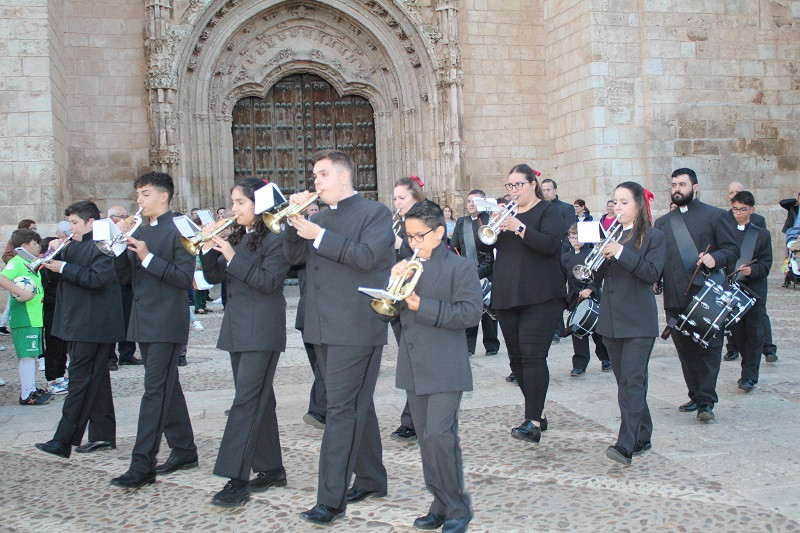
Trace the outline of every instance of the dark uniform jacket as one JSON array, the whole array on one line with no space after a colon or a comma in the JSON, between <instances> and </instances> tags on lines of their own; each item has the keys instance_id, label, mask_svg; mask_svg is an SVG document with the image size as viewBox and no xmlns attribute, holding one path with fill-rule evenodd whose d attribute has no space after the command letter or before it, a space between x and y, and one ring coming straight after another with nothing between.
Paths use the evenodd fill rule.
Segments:
<instances>
[{"instance_id":1,"label":"dark uniform jacket","mask_svg":"<svg viewBox=\"0 0 800 533\"><path fill-rule=\"evenodd\" d=\"M725 268L731 269L740 255L730 224L725 221L726 214L723 210L704 203L696 198L689 202L687 213L680 213L678 209L662 216L655 221L654 226L666 236L667 261L664 267L664 308L685 309L692 297L698 290L697 286L684 295L692 274L685 269L672 229L670 219L671 213L679 213L683 218L699 254L704 251L709 244L711 245L710 253L716 262L714 270Z\"/></svg>"},{"instance_id":2,"label":"dark uniform jacket","mask_svg":"<svg viewBox=\"0 0 800 533\"><path fill-rule=\"evenodd\" d=\"M585 264L586 259L592 250L592 246L588 244L584 244L577 254L571 245L570 249L561 255L561 264L563 272L567 280L568 291L567 298L569 307L577 300L578 295L583 289L588 288L593 291L592 298L596 300L600 300L600 284L596 279L587 283L582 281L575 277L572 271L575 266Z\"/></svg>"},{"instance_id":3,"label":"dark uniform jacket","mask_svg":"<svg viewBox=\"0 0 800 533\"><path fill-rule=\"evenodd\" d=\"M733 231L738 245L740 246L744 240L746 233L751 227L758 232L753 253L751 260L755 259L757 261L750 266L752 275L740 278L738 281L739 284L746 286L750 293L758 300L766 305L767 291L767 280L772 264L773 257L772 254L771 235L769 231L753 224L751 217L751 222L745 226L745 231L738 230L734 219ZM730 271L733 272L733 266Z\"/></svg>"},{"instance_id":4,"label":"dark uniform jacket","mask_svg":"<svg viewBox=\"0 0 800 533\"><path fill-rule=\"evenodd\" d=\"M493 269L494 257L491 250L487 252L486 249L481 249L482 244L478 237L478 228L489 223L489 214L486 212L480 212L474 221L470 215L459 217L456 221L454 231L451 240L451 245L461 256L466 257L466 247L464 235L464 226L467 222L471 223L477 256L477 261L478 275L480 279L486 278L491 280Z\"/></svg>"},{"instance_id":5,"label":"dark uniform jacket","mask_svg":"<svg viewBox=\"0 0 800 533\"><path fill-rule=\"evenodd\" d=\"M196 260L182 246L179 232L173 221L174 215L170 210L158 217L156 226L151 226L146 216L141 226L134 232L133 237L145 241L149 251L154 255L146 270L135 253L129 250L114 259L114 266L120 284L131 283L133 292L133 300L127 336L127 341L184 344L188 343L189 323L189 308L187 292L192 286Z\"/></svg>"},{"instance_id":6,"label":"dark uniform jacket","mask_svg":"<svg viewBox=\"0 0 800 533\"><path fill-rule=\"evenodd\" d=\"M66 341L77 341L95 343L115 343L125 339L121 291L115 275L112 258L103 254L97 247L92 238L92 231L83 235L82 240L70 242L59 254L59 259L65 262L58 286L52 335Z\"/></svg>"},{"instance_id":7,"label":"dark uniform jacket","mask_svg":"<svg viewBox=\"0 0 800 533\"><path fill-rule=\"evenodd\" d=\"M218 349L233 352L260 351L284 351L286 344L286 303L283 292L284 281L290 266L283 252L282 236L268 232L255 252L251 250L249 244L252 233L245 234L234 247L235 253L229 264L220 252L212 250L200 256L205 279L210 283L225 282L227 300L217 345Z\"/></svg>"},{"instance_id":8,"label":"dark uniform jacket","mask_svg":"<svg viewBox=\"0 0 800 533\"><path fill-rule=\"evenodd\" d=\"M400 304L400 334L395 386L402 389L414 391L418 395L425 395L434 393L472 390L473 385L465 329L476 326L480 321L483 308L482 293L479 280L472 262L449 252L443 244L433 250L429 260L423 262L423 272L414 290L421 299L418 312L410 311L404 302Z\"/></svg>"},{"instance_id":9,"label":"dark uniform jacket","mask_svg":"<svg viewBox=\"0 0 800 533\"><path fill-rule=\"evenodd\" d=\"M370 307L370 298L357 291L359 287L386 288L395 256L394 249L395 236L392 230L392 215L388 208L379 202L368 200L358 193L339 202L337 208L324 209L310 219L326 230L317 250L313 246L311 241L300 237L292 226L286 228L283 251L291 264L306 264L304 339L307 343L353 346L374 346L387 344L387 326Z\"/></svg>"},{"instance_id":10,"label":"dark uniform jacket","mask_svg":"<svg viewBox=\"0 0 800 533\"><path fill-rule=\"evenodd\" d=\"M619 258L606 259L599 269L596 279L602 283L603 298L599 307L599 315L596 330L601 336L612 338L655 337L659 335L657 304L653 290L653 286L661 276L666 260L666 247L664 234L659 229L647 228L641 247L637 248L632 241L624 242L630 232L624 232L619 240L623 245L623 250Z\"/></svg>"}]
</instances>

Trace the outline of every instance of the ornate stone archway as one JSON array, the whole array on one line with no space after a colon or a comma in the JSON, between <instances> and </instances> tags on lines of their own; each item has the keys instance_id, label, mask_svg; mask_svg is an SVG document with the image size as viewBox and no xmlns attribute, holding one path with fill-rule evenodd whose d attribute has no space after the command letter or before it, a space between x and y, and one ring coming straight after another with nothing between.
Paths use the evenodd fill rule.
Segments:
<instances>
[{"instance_id":1,"label":"ornate stone archway","mask_svg":"<svg viewBox=\"0 0 800 533\"><path fill-rule=\"evenodd\" d=\"M396 0L299 0L190 0L185 12L175 17L171 0L148 0L148 44L150 68L148 83L152 129L151 164L171 172L177 179L181 206L224 203L233 169L231 124L233 104L244 96L263 96L278 79L294 73L312 73L326 78L341 95L355 94L367 98L375 110L378 187L381 200L389 201L393 181L401 175L418 174L427 178L426 193L434 199L446 200L461 187L460 79L455 0L439 0L435 14L441 24L426 26L411 2Z\"/></svg>"}]
</instances>

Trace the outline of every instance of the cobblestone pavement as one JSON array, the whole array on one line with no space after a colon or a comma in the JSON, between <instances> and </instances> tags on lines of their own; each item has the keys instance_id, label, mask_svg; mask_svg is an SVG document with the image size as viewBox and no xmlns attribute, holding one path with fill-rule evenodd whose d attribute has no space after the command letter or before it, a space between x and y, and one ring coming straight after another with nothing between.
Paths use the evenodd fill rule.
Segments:
<instances>
[{"instance_id":1,"label":"cobblestone pavement","mask_svg":"<svg viewBox=\"0 0 800 533\"><path fill-rule=\"evenodd\" d=\"M657 340L650 366L650 404L654 421L653 449L625 469L605 458L605 448L615 440L619 419L613 375L602 372L595 358L582 378L569 378L572 352L569 340L553 346L549 358L551 381L546 408L550 425L539 446L511 439L509 430L522 421L521 393L503 380L509 371L505 351L491 358L480 351L472 360L476 390L464 396L460 427L467 487L472 496L475 515L470 531L797 531L800 527L800 463L797 452L800 433L800 352L797 345L797 313L800 291L781 288L777 279L771 281L769 308L780 360L777 364L762 363L760 383L750 395L737 390L739 362L723 362L718 387L720 397L715 422L707 425L676 409L688 397L672 342ZM62 398L42 407L17 406L18 378L10 337L0 337L0 376L9 383L0 389L0 469L3 481L0 491L0 529L7 531L51 530L68 531L116 530L307 531L320 530L301 521L297 514L315 503L317 465L321 432L303 423L312 375L298 333L290 328L288 350L282 355L274 382L288 487L255 494L248 506L227 512L209 505L210 498L226 481L211 474L233 392L227 354L214 349L222 308L213 304L214 313L201 317L206 331L190 333L189 366L180 369L200 454L200 468L158 478L156 485L130 492L110 487L109 480L127 469L134 440L143 372L142 367L122 367L112 374L118 429L117 449L62 460L34 450L33 443L50 440L60 416ZM349 506L346 517L330 530L411 531L412 519L426 512L431 496L425 491L417 446L384 439L383 455L390 479L389 496ZM393 386L397 350L393 340L385 350L375 401L384 438L397 427L405 396ZM293 324L297 300L297 287L287 287L288 324Z\"/></svg>"}]
</instances>

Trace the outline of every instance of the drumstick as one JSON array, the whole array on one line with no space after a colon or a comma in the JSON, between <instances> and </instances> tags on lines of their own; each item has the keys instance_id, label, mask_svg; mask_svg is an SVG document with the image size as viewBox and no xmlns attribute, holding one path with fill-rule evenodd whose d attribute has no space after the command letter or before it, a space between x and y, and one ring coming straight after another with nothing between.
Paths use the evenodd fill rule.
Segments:
<instances>
[{"instance_id":1,"label":"drumstick","mask_svg":"<svg viewBox=\"0 0 800 533\"><path fill-rule=\"evenodd\" d=\"M692 277L686 289L683 294L684 296L688 293L691 288L696 277L700 270L703 265L702 263L699 263L696 268ZM703 253L704 255L708 253L711 247L710 243Z\"/></svg>"},{"instance_id":2,"label":"drumstick","mask_svg":"<svg viewBox=\"0 0 800 533\"><path fill-rule=\"evenodd\" d=\"M747 263L742 265L729 275L728 274L727 279L731 279L737 274L742 271L745 267L749 266L757 262L758 261L757 259L753 259L753 260Z\"/></svg>"}]
</instances>

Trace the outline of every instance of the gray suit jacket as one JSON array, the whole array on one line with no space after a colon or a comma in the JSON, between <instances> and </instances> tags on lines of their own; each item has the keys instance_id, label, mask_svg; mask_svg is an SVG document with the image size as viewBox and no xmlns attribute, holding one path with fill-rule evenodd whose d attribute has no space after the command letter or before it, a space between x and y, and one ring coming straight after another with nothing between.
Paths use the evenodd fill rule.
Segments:
<instances>
[{"instance_id":1,"label":"gray suit jacket","mask_svg":"<svg viewBox=\"0 0 800 533\"><path fill-rule=\"evenodd\" d=\"M66 341L76 341L96 343L114 343L125 339L121 292L115 276L112 259L100 252L92 239L92 231L83 236L81 241L72 242L61 251L58 258L66 262L58 284L52 335Z\"/></svg>"},{"instance_id":2,"label":"gray suit jacket","mask_svg":"<svg viewBox=\"0 0 800 533\"><path fill-rule=\"evenodd\" d=\"M480 282L472 261L449 252L443 244L433 250L430 260L423 262L423 272L415 289L420 298L420 306L417 312L409 310L405 303L400 303L400 333L396 377L396 387L424 395L434 393L472 390L473 384L466 339L465 330L480 323L483 306Z\"/></svg>"},{"instance_id":3,"label":"gray suit jacket","mask_svg":"<svg viewBox=\"0 0 800 533\"><path fill-rule=\"evenodd\" d=\"M602 295L596 332L602 336L612 338L655 337L659 335L658 320L658 311L653 286L661 276L666 260L666 247L664 234L658 229L648 228L641 246L637 249L631 241L623 244L623 250L618 260L614 258L605 260L598 273L597 280L602 281ZM625 232L620 241L628 236Z\"/></svg>"},{"instance_id":4,"label":"gray suit jacket","mask_svg":"<svg viewBox=\"0 0 800 533\"><path fill-rule=\"evenodd\" d=\"M387 207L379 202L368 200L358 193L339 202L336 209L324 209L312 217L312 221L326 230L318 248L314 248L311 241L299 237L293 227L287 226L284 242L284 251L291 264L306 264L306 278L304 332L304 341L309 343L351 346L374 346L387 344L387 326L370 307L370 298L357 291L358 287L385 288L395 256L394 249L395 236L392 230L392 214Z\"/></svg>"},{"instance_id":5,"label":"gray suit jacket","mask_svg":"<svg viewBox=\"0 0 800 533\"><path fill-rule=\"evenodd\" d=\"M148 219L134 232L133 237L146 242L149 251L154 255L146 270L133 251L127 251L114 259L114 266L119 282L132 284L133 298L127 340L133 342L153 342L183 344L188 343L189 319L188 291L192 286L195 263L195 258L185 251L180 240L180 234L172 219L174 215L170 210L158 217L157 226L151 226Z\"/></svg>"},{"instance_id":6,"label":"gray suit jacket","mask_svg":"<svg viewBox=\"0 0 800 533\"><path fill-rule=\"evenodd\" d=\"M739 251L732 228L725 220L726 212L720 209L704 203L696 198L689 203L687 212L681 214L698 251L703 252L710 243L710 252L716 263L715 270L734 266L739 255ZM654 227L664 233L666 238L667 260L664 269L664 307L668 309L685 309L698 289L697 285L684 296L684 292L689 284L692 273L686 271L674 236L669 218L670 212L655 220Z\"/></svg>"},{"instance_id":7,"label":"gray suit jacket","mask_svg":"<svg viewBox=\"0 0 800 533\"><path fill-rule=\"evenodd\" d=\"M563 233L562 238L567 236L570 226L577 221L574 205L561 201L557 196L556 199L550 202L557 210L563 221Z\"/></svg>"},{"instance_id":8,"label":"gray suit jacket","mask_svg":"<svg viewBox=\"0 0 800 533\"><path fill-rule=\"evenodd\" d=\"M227 300L217 345L218 349L233 352L256 351L284 351L286 344L286 302L282 291L289 265L283 252L282 236L268 232L256 251L251 251L249 243L252 233L246 235L233 247L236 252L228 265L223 255L214 249L200 256L205 279L210 283L225 282Z\"/></svg>"}]
</instances>

